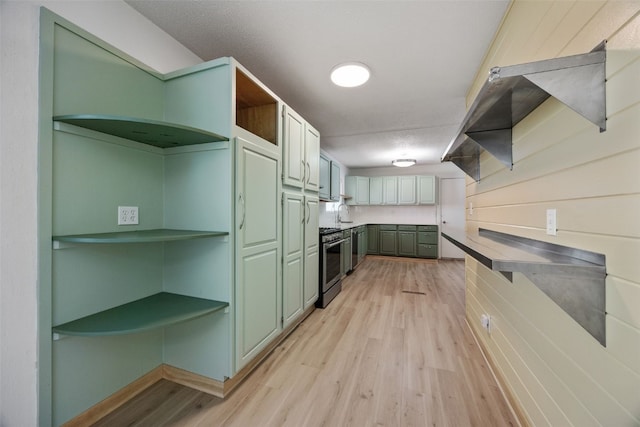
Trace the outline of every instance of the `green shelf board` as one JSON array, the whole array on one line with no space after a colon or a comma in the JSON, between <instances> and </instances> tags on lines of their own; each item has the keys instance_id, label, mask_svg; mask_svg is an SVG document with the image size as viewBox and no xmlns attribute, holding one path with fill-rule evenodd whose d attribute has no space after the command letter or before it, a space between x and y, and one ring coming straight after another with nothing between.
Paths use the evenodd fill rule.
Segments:
<instances>
[{"instance_id":1,"label":"green shelf board","mask_svg":"<svg viewBox=\"0 0 640 427\"><path fill-rule=\"evenodd\" d=\"M69 322L53 327L53 332L64 335L85 336L105 336L131 334L143 332L176 324L216 312L229 306L228 302L223 302L162 292L157 294L100 312Z\"/></svg>"},{"instance_id":2,"label":"green shelf board","mask_svg":"<svg viewBox=\"0 0 640 427\"><path fill-rule=\"evenodd\" d=\"M228 232L161 229L153 229L151 230L143 230L120 232L55 236L51 237L53 241L73 243L101 244L120 243L146 243L163 242L225 236L229 234Z\"/></svg>"},{"instance_id":3,"label":"green shelf board","mask_svg":"<svg viewBox=\"0 0 640 427\"><path fill-rule=\"evenodd\" d=\"M54 121L65 123L119 137L162 148L174 147L225 141L229 141L226 137L200 129L181 125L146 119L104 115L62 115L53 117Z\"/></svg>"}]
</instances>

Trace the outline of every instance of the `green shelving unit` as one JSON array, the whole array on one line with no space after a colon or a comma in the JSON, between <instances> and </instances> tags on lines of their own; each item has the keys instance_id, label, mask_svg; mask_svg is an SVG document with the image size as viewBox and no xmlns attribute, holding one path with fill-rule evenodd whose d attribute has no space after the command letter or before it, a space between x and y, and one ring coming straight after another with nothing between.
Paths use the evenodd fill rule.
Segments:
<instances>
[{"instance_id":1,"label":"green shelving unit","mask_svg":"<svg viewBox=\"0 0 640 427\"><path fill-rule=\"evenodd\" d=\"M80 115L70 115L54 116L53 121L65 123L111 135L131 140L161 148L175 147L224 141L229 141L226 137L207 131L182 125L146 119L105 115L96 115L82 114Z\"/></svg>"},{"instance_id":2,"label":"green shelving unit","mask_svg":"<svg viewBox=\"0 0 640 427\"><path fill-rule=\"evenodd\" d=\"M219 311L230 305L226 302L204 299L164 292L161 292L150 296L53 327L53 332L58 334L80 336L101 336L120 335L138 333L172 325Z\"/></svg>"},{"instance_id":3,"label":"green shelving unit","mask_svg":"<svg viewBox=\"0 0 640 427\"><path fill-rule=\"evenodd\" d=\"M101 244L136 243L145 243L164 242L224 236L228 235L228 232L163 229L162 229L154 229L150 230L142 230L123 232L100 233L56 236L51 237L53 241L68 243Z\"/></svg>"}]
</instances>

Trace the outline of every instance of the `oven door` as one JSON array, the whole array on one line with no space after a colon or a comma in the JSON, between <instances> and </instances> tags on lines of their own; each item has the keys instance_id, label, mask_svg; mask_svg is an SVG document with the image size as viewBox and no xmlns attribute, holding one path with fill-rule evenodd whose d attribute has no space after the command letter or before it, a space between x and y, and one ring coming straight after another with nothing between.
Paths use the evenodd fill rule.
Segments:
<instances>
[{"instance_id":1,"label":"oven door","mask_svg":"<svg viewBox=\"0 0 640 427\"><path fill-rule=\"evenodd\" d=\"M346 239L340 239L340 240L329 242L323 244L323 273L322 291L325 292L331 288L336 282L340 280L342 272L341 265L341 252L342 244Z\"/></svg>"}]
</instances>

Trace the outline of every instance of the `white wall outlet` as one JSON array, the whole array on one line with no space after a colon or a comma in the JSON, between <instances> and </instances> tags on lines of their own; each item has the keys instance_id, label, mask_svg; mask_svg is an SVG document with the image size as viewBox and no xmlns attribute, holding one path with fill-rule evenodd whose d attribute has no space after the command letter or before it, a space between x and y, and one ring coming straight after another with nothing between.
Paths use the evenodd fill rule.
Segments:
<instances>
[{"instance_id":1,"label":"white wall outlet","mask_svg":"<svg viewBox=\"0 0 640 427\"><path fill-rule=\"evenodd\" d=\"M473 215L473 204L471 201L469 204L469 214L470 216Z\"/></svg>"},{"instance_id":2,"label":"white wall outlet","mask_svg":"<svg viewBox=\"0 0 640 427\"><path fill-rule=\"evenodd\" d=\"M484 314L482 315L481 316L481 324L484 329L489 333L491 333L491 318L489 315L485 314Z\"/></svg>"},{"instance_id":3,"label":"white wall outlet","mask_svg":"<svg viewBox=\"0 0 640 427\"><path fill-rule=\"evenodd\" d=\"M547 209L546 214L546 234L549 235L553 235L553 236L557 235L557 226L556 209Z\"/></svg>"},{"instance_id":4,"label":"white wall outlet","mask_svg":"<svg viewBox=\"0 0 640 427\"><path fill-rule=\"evenodd\" d=\"M118 225L135 225L139 224L138 207L136 206L118 206Z\"/></svg>"}]
</instances>

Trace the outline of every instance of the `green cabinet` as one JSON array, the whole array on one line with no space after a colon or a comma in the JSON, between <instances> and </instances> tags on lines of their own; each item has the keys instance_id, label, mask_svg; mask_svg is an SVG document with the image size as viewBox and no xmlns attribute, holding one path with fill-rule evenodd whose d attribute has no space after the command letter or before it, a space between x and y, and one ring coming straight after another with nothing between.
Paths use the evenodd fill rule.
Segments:
<instances>
[{"instance_id":1,"label":"green cabinet","mask_svg":"<svg viewBox=\"0 0 640 427\"><path fill-rule=\"evenodd\" d=\"M331 194L331 162L324 156L320 154L319 161L319 188L318 193L320 200L326 201L330 200Z\"/></svg>"},{"instance_id":2,"label":"green cabinet","mask_svg":"<svg viewBox=\"0 0 640 427\"><path fill-rule=\"evenodd\" d=\"M398 205L398 177L394 176L384 176L383 179L383 205Z\"/></svg>"},{"instance_id":3,"label":"green cabinet","mask_svg":"<svg viewBox=\"0 0 640 427\"><path fill-rule=\"evenodd\" d=\"M398 256L397 233L397 225L379 225L379 254L381 255Z\"/></svg>"},{"instance_id":4,"label":"green cabinet","mask_svg":"<svg viewBox=\"0 0 640 427\"><path fill-rule=\"evenodd\" d=\"M369 205L369 177L353 176L347 176L345 183L345 194L351 198L347 200L347 204L352 205Z\"/></svg>"},{"instance_id":5,"label":"green cabinet","mask_svg":"<svg viewBox=\"0 0 640 427\"><path fill-rule=\"evenodd\" d=\"M358 243L358 249L357 253L358 263L361 262L367 253L367 226L359 226L357 235Z\"/></svg>"},{"instance_id":6,"label":"green cabinet","mask_svg":"<svg viewBox=\"0 0 640 427\"><path fill-rule=\"evenodd\" d=\"M369 205L383 205L383 177L370 177L369 180Z\"/></svg>"},{"instance_id":7,"label":"green cabinet","mask_svg":"<svg viewBox=\"0 0 640 427\"><path fill-rule=\"evenodd\" d=\"M317 192L319 188L319 160L320 136L318 132L297 113L288 106L283 106L283 126L284 130L283 147L283 184L292 187Z\"/></svg>"},{"instance_id":8,"label":"green cabinet","mask_svg":"<svg viewBox=\"0 0 640 427\"><path fill-rule=\"evenodd\" d=\"M414 257L416 256L417 244L417 231L415 225L398 225L398 256Z\"/></svg>"},{"instance_id":9,"label":"green cabinet","mask_svg":"<svg viewBox=\"0 0 640 427\"><path fill-rule=\"evenodd\" d=\"M417 200L416 185L416 176L399 176L398 179L398 205L412 205L416 204Z\"/></svg>"},{"instance_id":10,"label":"green cabinet","mask_svg":"<svg viewBox=\"0 0 640 427\"><path fill-rule=\"evenodd\" d=\"M417 227L417 256L421 258L438 258L438 227L435 225L423 225Z\"/></svg>"},{"instance_id":11,"label":"green cabinet","mask_svg":"<svg viewBox=\"0 0 640 427\"><path fill-rule=\"evenodd\" d=\"M304 196L299 193L285 191L282 196L283 204L283 297L282 309L283 313L282 320L284 329L303 312L304 255L304 237L305 213Z\"/></svg>"},{"instance_id":12,"label":"green cabinet","mask_svg":"<svg viewBox=\"0 0 640 427\"><path fill-rule=\"evenodd\" d=\"M426 205L433 204L437 204L437 178L434 176L418 176L418 204Z\"/></svg>"},{"instance_id":13,"label":"green cabinet","mask_svg":"<svg viewBox=\"0 0 640 427\"><path fill-rule=\"evenodd\" d=\"M330 201L340 201L340 188L341 176L340 167L338 163L331 161L330 168Z\"/></svg>"},{"instance_id":14,"label":"green cabinet","mask_svg":"<svg viewBox=\"0 0 640 427\"><path fill-rule=\"evenodd\" d=\"M319 200L316 196L305 195L304 228L304 275L303 298L303 310L313 306L317 299L319 290L318 284L319 280L319 262L320 248L318 228L319 226Z\"/></svg>"},{"instance_id":15,"label":"green cabinet","mask_svg":"<svg viewBox=\"0 0 640 427\"><path fill-rule=\"evenodd\" d=\"M379 254L379 225L367 225L367 254L375 255Z\"/></svg>"}]
</instances>

